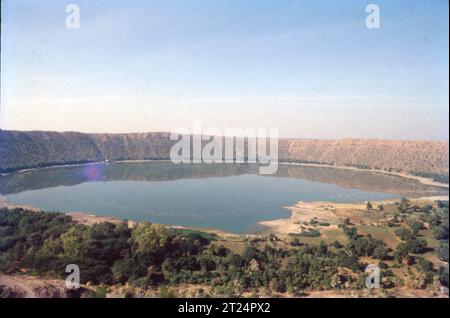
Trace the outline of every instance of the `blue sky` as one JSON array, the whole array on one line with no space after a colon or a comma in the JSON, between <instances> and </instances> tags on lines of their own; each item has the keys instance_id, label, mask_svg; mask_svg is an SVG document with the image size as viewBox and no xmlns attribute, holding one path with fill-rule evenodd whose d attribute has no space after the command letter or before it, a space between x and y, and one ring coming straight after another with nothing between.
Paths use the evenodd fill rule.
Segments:
<instances>
[{"instance_id":1,"label":"blue sky","mask_svg":"<svg viewBox=\"0 0 450 318\"><path fill-rule=\"evenodd\" d=\"M201 120L205 127L229 128L240 127L278 127L282 137L330 138L358 138L448 140L449 127L448 116L449 84L448 1L374 1L202 0L126 1L98 0L94 1L2 0L2 89L0 123L2 129L104 132L167 131L181 127L191 128L193 120ZM381 29L368 29L365 25L365 6L373 2L380 6ZM80 9L80 29L67 29L65 6L70 3L78 4Z\"/></svg>"}]
</instances>

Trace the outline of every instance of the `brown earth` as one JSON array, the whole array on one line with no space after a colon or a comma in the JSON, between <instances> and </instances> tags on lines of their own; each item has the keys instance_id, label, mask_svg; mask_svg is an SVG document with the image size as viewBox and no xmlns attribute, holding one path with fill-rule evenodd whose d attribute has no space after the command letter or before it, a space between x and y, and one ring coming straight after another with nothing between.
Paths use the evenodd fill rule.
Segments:
<instances>
[{"instance_id":1,"label":"brown earth","mask_svg":"<svg viewBox=\"0 0 450 318\"><path fill-rule=\"evenodd\" d=\"M14 298L67 298L80 297L87 290L82 287L77 290L73 290L66 287L64 280L53 279L24 275L6 275L0 273L0 291L3 297Z\"/></svg>"},{"instance_id":2,"label":"brown earth","mask_svg":"<svg viewBox=\"0 0 450 318\"><path fill-rule=\"evenodd\" d=\"M15 170L61 164L70 164L110 160L169 159L170 149L175 142L169 139L170 133L91 134L72 132L56 132L34 131L25 132L0 130L0 173ZM362 167L374 169L448 174L449 168L449 143L436 141L400 141L378 140L348 139L335 140L279 139L279 160Z\"/></svg>"},{"instance_id":3,"label":"brown earth","mask_svg":"<svg viewBox=\"0 0 450 318\"><path fill-rule=\"evenodd\" d=\"M282 139L279 146L280 157L284 157L337 165L362 166L366 166L370 168L383 170L392 169L398 171L419 171L441 173L448 173L449 167L449 146L448 142L428 141L402 141L351 139L329 140Z\"/></svg>"},{"instance_id":4,"label":"brown earth","mask_svg":"<svg viewBox=\"0 0 450 318\"><path fill-rule=\"evenodd\" d=\"M0 274L0 292L3 292L5 296L12 298L57 298L86 297L87 291L95 289L95 286L83 286L77 290L71 290L66 287L64 280L52 279L38 276L16 275L10 275ZM392 289L364 290L337 290L315 291L305 290L302 294L297 297L301 298L381 298L385 297L406 298L447 298L448 296L438 290L419 289L408 287L397 287ZM131 291L135 297L158 297L158 290L144 290L125 285L123 286L114 286L110 287L107 295L108 298L122 298ZM207 293L211 291L210 286L184 284L171 288L177 297L194 297L201 298L200 289ZM261 297L293 297L289 295L280 293L271 294L262 289L257 295ZM244 293L244 297L255 296L251 293Z\"/></svg>"}]
</instances>

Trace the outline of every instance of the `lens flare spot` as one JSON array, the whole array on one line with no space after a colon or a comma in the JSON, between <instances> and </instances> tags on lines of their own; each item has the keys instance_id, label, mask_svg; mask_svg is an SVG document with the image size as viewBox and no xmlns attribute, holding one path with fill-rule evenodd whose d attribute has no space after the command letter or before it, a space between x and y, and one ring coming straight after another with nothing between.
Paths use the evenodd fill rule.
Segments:
<instances>
[{"instance_id":1,"label":"lens flare spot","mask_svg":"<svg viewBox=\"0 0 450 318\"><path fill-rule=\"evenodd\" d=\"M96 181L100 179L102 174L102 167L99 165L87 165L89 166L85 166L83 170L83 173L85 177L88 181Z\"/></svg>"}]
</instances>

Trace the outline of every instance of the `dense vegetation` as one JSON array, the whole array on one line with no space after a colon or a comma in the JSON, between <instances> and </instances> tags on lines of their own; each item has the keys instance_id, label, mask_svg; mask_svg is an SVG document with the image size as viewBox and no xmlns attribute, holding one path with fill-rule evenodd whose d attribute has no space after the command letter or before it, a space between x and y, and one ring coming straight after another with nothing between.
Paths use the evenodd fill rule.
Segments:
<instances>
[{"instance_id":1,"label":"dense vegetation","mask_svg":"<svg viewBox=\"0 0 450 318\"><path fill-rule=\"evenodd\" d=\"M212 284L223 293L230 294L253 288L266 287L281 292L288 290L293 293L305 288L331 288L337 272L337 267L345 252L333 253L324 245L288 251L267 245L263 251L249 244L242 255L234 254L224 247L211 244L211 238L196 232L180 232L166 229L162 226L143 222L130 230L125 222L120 224L106 223L97 224L90 227L74 224L69 217L56 213L37 213L18 209L10 211L3 209L0 213L1 238L0 245L2 271L10 272L24 267L41 274L63 277L66 264L77 264L81 270L81 279L83 283L90 282L97 284L121 284L129 282L136 286L147 288L158 285L187 283L196 284ZM364 267L354 259L346 263L359 271Z\"/></svg>"},{"instance_id":2,"label":"dense vegetation","mask_svg":"<svg viewBox=\"0 0 450 318\"><path fill-rule=\"evenodd\" d=\"M7 273L25 271L31 274L64 278L66 264L77 264L81 269L81 283L112 285L128 284L137 288L149 289L186 284L212 287L212 294L230 296L263 289L267 291L297 295L308 289L358 289L364 287L366 263L361 261L361 257L373 259L382 269L382 284L386 289L401 283L389 267L398 267L407 262L424 275L424 287L437 279L444 285L448 286L448 271L436 268L421 255L430 249L424 239L417 236L424 222L430 224L436 237L440 242L439 257L448 262L448 202L442 203L436 208L411 206L406 200L398 204L398 212L391 224L399 228L395 231L402 241L393 252L384 242L369 235L362 235L346 220L339 226L349 240L345 245L337 241L332 244L321 243L316 246L301 243L302 236L292 238L290 246L284 246L274 234L264 239L265 244L261 245L261 240L248 240L247 245L242 253L235 253L216 242L216 235L193 231L169 229L159 225L142 222L129 229L128 223L102 223L91 226L80 225L64 214L32 212L21 209L0 209L0 271ZM413 214L422 221L412 222L408 227L400 226L400 219Z\"/></svg>"}]
</instances>

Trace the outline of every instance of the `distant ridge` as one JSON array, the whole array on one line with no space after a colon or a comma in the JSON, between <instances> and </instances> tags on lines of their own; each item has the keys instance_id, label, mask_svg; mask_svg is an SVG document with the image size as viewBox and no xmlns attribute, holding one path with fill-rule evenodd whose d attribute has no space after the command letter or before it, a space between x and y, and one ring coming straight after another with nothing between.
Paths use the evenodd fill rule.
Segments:
<instances>
[{"instance_id":1,"label":"distant ridge","mask_svg":"<svg viewBox=\"0 0 450 318\"><path fill-rule=\"evenodd\" d=\"M169 139L170 134L163 132L116 134L96 134L68 132L26 131L28 132L0 130L0 172L8 172L23 169L62 164L70 164L102 161L158 159L169 159L170 148L175 143ZM448 174L449 170L449 143L438 141L403 141L352 139L326 140L313 139L279 139L279 161L288 161L346 166L417 173Z\"/></svg>"}]
</instances>

